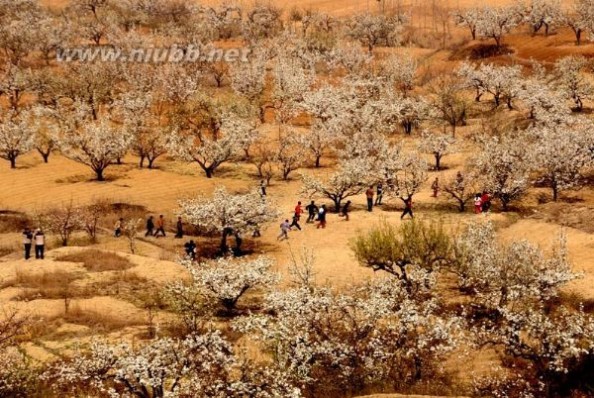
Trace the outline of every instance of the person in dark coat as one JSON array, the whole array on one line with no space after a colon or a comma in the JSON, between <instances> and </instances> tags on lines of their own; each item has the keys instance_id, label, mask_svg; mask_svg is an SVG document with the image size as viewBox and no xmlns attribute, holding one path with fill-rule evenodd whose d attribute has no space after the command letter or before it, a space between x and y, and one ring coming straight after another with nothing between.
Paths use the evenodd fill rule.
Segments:
<instances>
[{"instance_id":1,"label":"person in dark coat","mask_svg":"<svg viewBox=\"0 0 594 398\"><path fill-rule=\"evenodd\" d=\"M341 216L345 218L345 221L349 221L349 217L351 201L349 199L343 206L341 212Z\"/></svg>"},{"instance_id":2,"label":"person in dark coat","mask_svg":"<svg viewBox=\"0 0 594 398\"><path fill-rule=\"evenodd\" d=\"M306 206L306 209L308 213L308 218L306 222L307 223L313 223L316 216L318 213L318 207L313 200L312 200L310 204Z\"/></svg>"},{"instance_id":3,"label":"person in dark coat","mask_svg":"<svg viewBox=\"0 0 594 398\"><path fill-rule=\"evenodd\" d=\"M28 260L30 257L32 245L33 238L33 234L31 230L27 227L26 227L23 232L24 255L25 260Z\"/></svg>"},{"instance_id":4,"label":"person in dark coat","mask_svg":"<svg viewBox=\"0 0 594 398\"><path fill-rule=\"evenodd\" d=\"M412 201L412 195L409 195L406 199L402 197L400 198L404 203L405 207L401 216L401 220L402 219L408 214L413 218L414 218L412 207L413 202Z\"/></svg>"},{"instance_id":5,"label":"person in dark coat","mask_svg":"<svg viewBox=\"0 0 594 398\"><path fill-rule=\"evenodd\" d=\"M183 239L183 224L181 216L180 218L179 216L176 225L176 233L175 238L181 239L182 237Z\"/></svg>"},{"instance_id":6,"label":"person in dark coat","mask_svg":"<svg viewBox=\"0 0 594 398\"><path fill-rule=\"evenodd\" d=\"M154 233L154 229L155 227L153 219L153 218L152 214L147 220L146 225L146 230L145 237L150 236L152 236Z\"/></svg>"}]
</instances>

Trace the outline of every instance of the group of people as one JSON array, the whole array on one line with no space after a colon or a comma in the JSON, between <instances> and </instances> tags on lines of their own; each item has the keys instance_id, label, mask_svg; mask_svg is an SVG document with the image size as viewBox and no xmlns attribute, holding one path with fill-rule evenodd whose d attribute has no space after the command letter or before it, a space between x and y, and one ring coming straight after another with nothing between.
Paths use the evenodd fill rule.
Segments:
<instances>
[{"instance_id":1,"label":"group of people","mask_svg":"<svg viewBox=\"0 0 594 398\"><path fill-rule=\"evenodd\" d=\"M384 192L383 186L380 182L375 189L373 185L368 188L365 193L367 200L367 208L368 212L372 212L374 206L381 206L383 198ZM404 204L404 209L400 219L403 219L406 215L410 215L411 218L414 218L412 207L413 204L412 199L412 195L408 195L407 197L400 197ZM374 195L376 195L375 203L374 200ZM350 206L350 201L348 203ZM346 219L348 220L348 215ZM437 195L435 192L435 196Z\"/></svg>"},{"instance_id":2,"label":"group of people","mask_svg":"<svg viewBox=\"0 0 594 398\"><path fill-rule=\"evenodd\" d=\"M276 240L284 240L288 239L288 233L295 226L300 232L302 229L299 222L304 211L301 201L298 201L293 214L292 223L287 218L280 224L280 233ZM326 227L326 218L327 212L326 205L324 204L318 207L313 200L305 208L308 214L308 217L305 223L313 223L317 221L317 229ZM343 207L341 214L347 217L348 221L348 208L351 202L349 200Z\"/></svg>"},{"instance_id":3,"label":"group of people","mask_svg":"<svg viewBox=\"0 0 594 398\"><path fill-rule=\"evenodd\" d=\"M165 220L163 215L160 215L156 222L155 221L152 215L147 218L146 224L146 230L145 237L152 236L158 238L159 236L166 237L165 226ZM114 227L114 237L120 237L124 231L125 225L123 218L119 218ZM178 218L176 225L176 233L174 237L179 239L183 238L183 222L181 217Z\"/></svg>"},{"instance_id":4,"label":"group of people","mask_svg":"<svg viewBox=\"0 0 594 398\"><path fill-rule=\"evenodd\" d=\"M313 223L317 221L316 229L326 228L327 222L327 211L325 203L318 207L312 199L310 204L305 207L305 211L309 214L306 223ZM301 231L302 229L299 222L304 211L302 207L302 202L298 201L293 214L292 223L286 218L280 225L280 233L276 240L285 240L289 238L288 233L294 227ZM376 191L372 185L366 192L368 211L372 211L374 205L378 206L382 204L383 192L383 187L379 184ZM400 197L404 204L404 208L401 219L408 215L412 218L414 217L412 209L412 195L405 197ZM343 217L345 221L349 221L349 215L352 202L348 199L340 209L339 217ZM375 192L378 193L375 202L373 201Z\"/></svg>"},{"instance_id":5,"label":"group of people","mask_svg":"<svg viewBox=\"0 0 594 398\"><path fill-rule=\"evenodd\" d=\"M44 259L45 241L45 236L41 228L37 228L34 232L28 227L26 227L23 232L24 256L27 261L31 256L31 250L34 243L35 253L35 259Z\"/></svg>"}]
</instances>

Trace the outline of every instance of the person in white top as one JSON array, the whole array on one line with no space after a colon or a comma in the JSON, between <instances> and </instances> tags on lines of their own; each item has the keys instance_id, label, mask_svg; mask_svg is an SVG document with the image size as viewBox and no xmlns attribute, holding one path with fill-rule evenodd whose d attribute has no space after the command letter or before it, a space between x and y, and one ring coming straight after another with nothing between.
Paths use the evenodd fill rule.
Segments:
<instances>
[{"instance_id":1,"label":"person in white top","mask_svg":"<svg viewBox=\"0 0 594 398\"><path fill-rule=\"evenodd\" d=\"M43 232L40 228L38 228L35 233L34 237L35 247L35 253L36 259L44 259L45 236Z\"/></svg>"}]
</instances>

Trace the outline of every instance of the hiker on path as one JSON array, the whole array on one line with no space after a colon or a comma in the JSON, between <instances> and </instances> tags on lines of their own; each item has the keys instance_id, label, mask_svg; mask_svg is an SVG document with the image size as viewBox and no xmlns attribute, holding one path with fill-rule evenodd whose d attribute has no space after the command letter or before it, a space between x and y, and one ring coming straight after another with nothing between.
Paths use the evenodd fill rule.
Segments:
<instances>
[{"instance_id":1,"label":"hiker on path","mask_svg":"<svg viewBox=\"0 0 594 398\"><path fill-rule=\"evenodd\" d=\"M149 236L153 236L154 232L155 225L154 224L153 217L152 215L147 219L146 226L146 230L145 237Z\"/></svg>"},{"instance_id":2,"label":"hiker on path","mask_svg":"<svg viewBox=\"0 0 594 398\"><path fill-rule=\"evenodd\" d=\"M402 197L399 198L404 202L405 207L401 216L401 220L403 219L405 215L409 214L413 219L414 217L412 207L413 202L412 201L412 195L409 195L406 199Z\"/></svg>"},{"instance_id":3,"label":"hiker on path","mask_svg":"<svg viewBox=\"0 0 594 398\"><path fill-rule=\"evenodd\" d=\"M116 237L120 237L122 234L123 222L123 218L119 218L118 222L117 220L114 227L114 236Z\"/></svg>"},{"instance_id":4,"label":"hiker on path","mask_svg":"<svg viewBox=\"0 0 594 398\"><path fill-rule=\"evenodd\" d=\"M33 238L33 234L29 227L26 227L23 232L24 255L25 260L28 260L30 257Z\"/></svg>"},{"instance_id":5,"label":"hiker on path","mask_svg":"<svg viewBox=\"0 0 594 398\"><path fill-rule=\"evenodd\" d=\"M306 210L308 211L308 218L306 222L306 223L310 223L314 222L314 220L319 210L317 206L313 200L312 200L310 204L306 206Z\"/></svg>"},{"instance_id":6,"label":"hiker on path","mask_svg":"<svg viewBox=\"0 0 594 398\"><path fill-rule=\"evenodd\" d=\"M34 235L35 249L35 253L36 259L44 259L45 236L41 229L42 228L38 228L35 233Z\"/></svg>"},{"instance_id":7,"label":"hiker on path","mask_svg":"<svg viewBox=\"0 0 594 398\"><path fill-rule=\"evenodd\" d=\"M179 216L177 221L176 228L176 233L175 238L179 239L183 238L183 224L181 216L180 218Z\"/></svg>"},{"instance_id":8,"label":"hiker on path","mask_svg":"<svg viewBox=\"0 0 594 398\"><path fill-rule=\"evenodd\" d=\"M372 212L373 207L373 203L374 191L373 186L370 186L369 189L367 189L365 193L367 200L367 206L368 212Z\"/></svg>"},{"instance_id":9,"label":"hiker on path","mask_svg":"<svg viewBox=\"0 0 594 398\"><path fill-rule=\"evenodd\" d=\"M344 217L345 219L345 221L349 221L349 216L351 201L349 200L343 205L340 216Z\"/></svg>"},{"instance_id":10,"label":"hiker on path","mask_svg":"<svg viewBox=\"0 0 594 398\"><path fill-rule=\"evenodd\" d=\"M326 205L322 205L319 209L318 214L318 220L317 229L322 228L323 230L326 226L326 216L327 214L326 209Z\"/></svg>"},{"instance_id":11,"label":"hiker on path","mask_svg":"<svg viewBox=\"0 0 594 398\"><path fill-rule=\"evenodd\" d=\"M161 214L157 220L156 225L157 228L154 236L157 237L160 232L164 238L166 235L164 228L164 216L162 215Z\"/></svg>"},{"instance_id":12,"label":"hiker on path","mask_svg":"<svg viewBox=\"0 0 594 398\"><path fill-rule=\"evenodd\" d=\"M376 188L376 195L377 193L375 204L376 206L381 205L382 205L383 193L383 184L381 183L379 183Z\"/></svg>"},{"instance_id":13,"label":"hiker on path","mask_svg":"<svg viewBox=\"0 0 594 398\"><path fill-rule=\"evenodd\" d=\"M439 190L439 182L437 177L436 177L431 186L433 193L432 197L437 198Z\"/></svg>"},{"instance_id":14,"label":"hiker on path","mask_svg":"<svg viewBox=\"0 0 594 398\"><path fill-rule=\"evenodd\" d=\"M277 240L279 240L280 241L289 239L288 234L291 228L291 226L288 219L286 220L280 224L280 228L281 232L277 238Z\"/></svg>"}]
</instances>

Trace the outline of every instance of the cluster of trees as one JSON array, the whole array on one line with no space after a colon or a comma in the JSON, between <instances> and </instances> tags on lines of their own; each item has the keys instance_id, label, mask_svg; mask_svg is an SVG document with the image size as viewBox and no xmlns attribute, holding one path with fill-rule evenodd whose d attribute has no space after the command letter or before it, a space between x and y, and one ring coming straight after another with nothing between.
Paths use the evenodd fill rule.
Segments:
<instances>
[{"instance_id":1,"label":"cluster of trees","mask_svg":"<svg viewBox=\"0 0 594 398\"><path fill-rule=\"evenodd\" d=\"M479 37L493 39L498 49L502 46L504 36L521 24L526 24L534 36L543 29L547 37L551 30L560 27L570 28L574 33L577 45L581 45L583 33L587 33L594 38L594 2L590 0L577 0L568 7L563 7L563 2L556 0L532 0L525 4L520 3L508 6L492 7L486 6L454 11L454 19L457 24L468 28L473 40Z\"/></svg>"}]
</instances>

